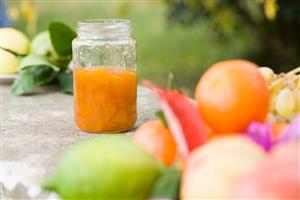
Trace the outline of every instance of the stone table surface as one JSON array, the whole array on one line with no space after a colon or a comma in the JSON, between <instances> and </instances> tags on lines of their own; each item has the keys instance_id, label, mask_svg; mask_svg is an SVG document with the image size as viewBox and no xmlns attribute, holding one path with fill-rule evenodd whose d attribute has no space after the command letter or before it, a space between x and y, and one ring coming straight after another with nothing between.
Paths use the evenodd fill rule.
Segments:
<instances>
[{"instance_id":1,"label":"stone table surface","mask_svg":"<svg viewBox=\"0 0 300 200\"><path fill-rule=\"evenodd\" d=\"M101 134L88 134L78 129L75 124L73 118L73 108L72 95L64 94L59 92L52 86L48 86L41 89L35 94L26 96L15 96L11 94L8 85L0 85L1 95L1 101L0 105L1 113L1 166L5 172L12 174L19 170L25 176L28 171L24 169L23 171L18 169L18 167L28 168L32 167L41 170L44 175L52 172L62 152L73 144L78 142L83 139L90 137L101 137ZM159 103L154 95L149 89L142 87L138 87L138 119L133 129L125 133L129 134L137 127L145 121L153 119L157 110L159 109ZM2 182L11 180L3 180L4 178L8 179L9 176L2 177Z\"/></svg>"}]
</instances>

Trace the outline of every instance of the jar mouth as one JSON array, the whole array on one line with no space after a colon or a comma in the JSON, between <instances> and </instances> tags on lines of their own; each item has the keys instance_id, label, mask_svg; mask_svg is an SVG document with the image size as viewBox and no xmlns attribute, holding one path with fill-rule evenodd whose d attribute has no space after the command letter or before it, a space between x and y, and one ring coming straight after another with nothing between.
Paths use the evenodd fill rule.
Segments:
<instances>
[{"instance_id":1,"label":"jar mouth","mask_svg":"<svg viewBox=\"0 0 300 200\"><path fill-rule=\"evenodd\" d=\"M88 20L83 20L79 21L77 26L77 30L79 37L84 37L99 38L115 37L120 36L118 37L125 36L130 36L131 32L131 27L130 22L129 20L119 19L86 19Z\"/></svg>"},{"instance_id":2,"label":"jar mouth","mask_svg":"<svg viewBox=\"0 0 300 200\"><path fill-rule=\"evenodd\" d=\"M89 24L128 24L128 25L130 24L130 20L120 19L84 19L86 20L81 20L77 23L82 24L80 23Z\"/></svg>"}]
</instances>

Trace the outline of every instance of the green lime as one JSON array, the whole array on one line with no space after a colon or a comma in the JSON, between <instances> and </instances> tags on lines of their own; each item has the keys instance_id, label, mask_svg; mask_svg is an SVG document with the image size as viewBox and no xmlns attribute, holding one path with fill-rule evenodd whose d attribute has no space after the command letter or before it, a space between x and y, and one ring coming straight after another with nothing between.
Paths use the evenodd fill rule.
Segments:
<instances>
[{"instance_id":1,"label":"green lime","mask_svg":"<svg viewBox=\"0 0 300 200\"><path fill-rule=\"evenodd\" d=\"M65 66L70 62L71 58L70 56L59 56L54 49L53 45L52 45L49 31L45 31L36 35L33 39L31 43L30 52L32 54L43 56L49 61L53 63L58 65Z\"/></svg>"},{"instance_id":2,"label":"green lime","mask_svg":"<svg viewBox=\"0 0 300 200\"><path fill-rule=\"evenodd\" d=\"M74 146L63 155L60 161L54 176L42 184L43 188L57 192L63 199L146 199L150 192L154 183L164 168L161 163L143 150L137 145L133 143L129 137L124 135L108 135L90 139Z\"/></svg>"},{"instance_id":3,"label":"green lime","mask_svg":"<svg viewBox=\"0 0 300 200\"><path fill-rule=\"evenodd\" d=\"M51 43L51 41L49 31L45 31L36 35L33 39L31 43L30 52L32 54L40 55L49 57L53 57L53 56L57 57L57 55Z\"/></svg>"}]
</instances>

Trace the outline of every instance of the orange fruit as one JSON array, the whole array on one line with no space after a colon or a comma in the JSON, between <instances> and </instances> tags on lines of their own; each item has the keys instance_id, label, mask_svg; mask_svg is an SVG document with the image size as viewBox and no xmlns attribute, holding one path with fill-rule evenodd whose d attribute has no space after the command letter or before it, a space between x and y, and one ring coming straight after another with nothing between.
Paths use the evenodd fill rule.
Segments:
<instances>
[{"instance_id":1,"label":"orange fruit","mask_svg":"<svg viewBox=\"0 0 300 200\"><path fill-rule=\"evenodd\" d=\"M282 134L287 131L288 125L287 123L273 123L272 126L272 134L274 138L277 138Z\"/></svg>"},{"instance_id":2,"label":"orange fruit","mask_svg":"<svg viewBox=\"0 0 300 200\"><path fill-rule=\"evenodd\" d=\"M170 131L164 126L162 122L158 120L153 120L155 121L150 121L145 123L138 128L135 132L134 136L133 137L133 141L139 145L146 151L154 156L159 160L163 162L166 165L171 165L176 160L177 154L177 147L172 135Z\"/></svg>"},{"instance_id":3,"label":"orange fruit","mask_svg":"<svg viewBox=\"0 0 300 200\"><path fill-rule=\"evenodd\" d=\"M204 74L199 81L195 92L195 96L200 114L209 126L217 133L240 132L244 131L248 126L251 121L264 122L269 108L269 92L265 81L260 73L257 65L251 62L244 60L230 60L225 61L219 62L210 67Z\"/></svg>"}]
</instances>

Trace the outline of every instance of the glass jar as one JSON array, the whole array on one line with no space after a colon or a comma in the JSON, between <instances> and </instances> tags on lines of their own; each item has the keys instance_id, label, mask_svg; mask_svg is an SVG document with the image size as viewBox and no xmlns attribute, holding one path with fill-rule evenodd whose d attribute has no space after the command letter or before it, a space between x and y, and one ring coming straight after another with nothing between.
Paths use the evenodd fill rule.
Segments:
<instances>
[{"instance_id":1,"label":"glass jar","mask_svg":"<svg viewBox=\"0 0 300 200\"><path fill-rule=\"evenodd\" d=\"M131 30L130 21L126 20L111 19L107 20L89 20L79 21L77 28L78 36L72 41L73 55L73 68L74 90L74 115L77 126L81 129L87 132L99 133L106 132L120 132L132 128L135 123L137 116L136 102L137 90L136 63L136 44L135 40L131 38Z\"/></svg>"}]
</instances>

